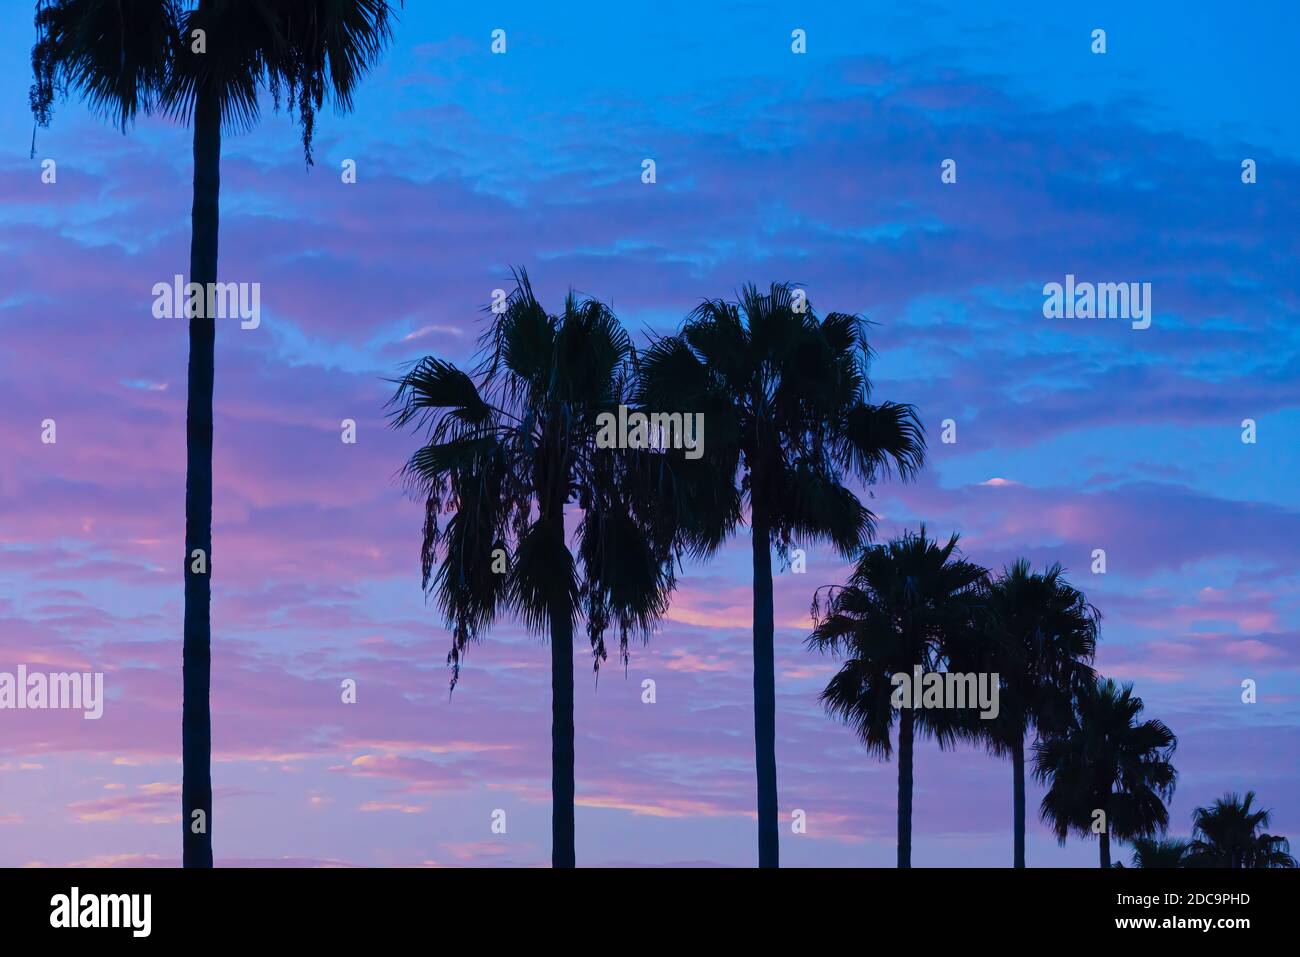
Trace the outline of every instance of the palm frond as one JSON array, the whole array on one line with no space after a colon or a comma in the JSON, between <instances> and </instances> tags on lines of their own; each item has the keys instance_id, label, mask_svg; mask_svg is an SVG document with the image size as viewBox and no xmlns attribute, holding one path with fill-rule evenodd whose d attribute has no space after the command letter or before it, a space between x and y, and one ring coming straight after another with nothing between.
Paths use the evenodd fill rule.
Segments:
<instances>
[{"instance_id":1,"label":"palm frond","mask_svg":"<svg viewBox=\"0 0 1300 957\"><path fill-rule=\"evenodd\" d=\"M28 97L37 127L46 127L51 122L54 98L60 94L77 93L93 111L125 132L139 114L148 114L157 108L170 78L179 38L180 9L171 0L39 0L34 18L38 38L32 50L33 83Z\"/></svg>"}]
</instances>

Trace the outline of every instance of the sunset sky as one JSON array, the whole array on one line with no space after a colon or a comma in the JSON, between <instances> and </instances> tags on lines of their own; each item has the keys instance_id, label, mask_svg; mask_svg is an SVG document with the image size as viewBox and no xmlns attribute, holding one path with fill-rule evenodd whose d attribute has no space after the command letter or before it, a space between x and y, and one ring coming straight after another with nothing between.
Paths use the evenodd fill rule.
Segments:
<instances>
[{"instance_id":1,"label":"sunset sky","mask_svg":"<svg viewBox=\"0 0 1300 957\"><path fill-rule=\"evenodd\" d=\"M448 696L448 632L419 589L421 510L394 476L417 440L388 429L383 407L402 364L427 354L467 360L490 295L521 265L552 310L569 287L609 302L638 340L672 329L698 301L778 279L803 283L816 310L857 311L872 321L874 398L914 403L930 437L929 464L917 481L874 488L881 538L924 523L983 565L1061 562L1103 615L1097 670L1127 683L1179 737L1170 834L1187 835L1193 809L1230 790L1255 789L1277 832L1300 842L1300 138L1295 4L1043 3L869 3L441 4L412 0L350 116L319 116L315 167L306 169L296 125L268 102L256 130L226 136L222 161L220 279L261 283L261 327L217 322L213 562L213 844L217 865L546 865L550 854L549 656L541 641L508 622L470 651L455 694ZM69 98L29 155L31 2L0 2L0 668L103 671L108 702L98 722L71 712L0 711L0 866L179 864L181 650L186 324L152 316L152 286L187 271L192 173L189 130L147 117L124 136ZM748 534L741 534L713 564L685 568L667 621L624 671L610 662L595 682L586 646L577 644L577 864L755 864ZM846 568L827 548L810 547L806 574L777 574L777 767L784 865L893 866L897 767L874 759L816 701L836 664L804 649L812 589L843 580ZM1012 767L967 747L943 754L928 740L917 746L914 865L1010 865ZM1144 331L1117 320L1043 318L1043 286L1070 274L1095 282L1151 282L1154 319ZM1036 818L1041 787L1029 785L1028 865L1096 866L1096 843L1073 838L1063 849ZM342 679L358 681L358 704L340 703ZM492 29L507 30L507 54L489 53ZM1090 53L1092 29L1106 29L1107 53ZM357 444L339 441L344 418L357 421ZM806 811L807 834L789 833L793 810ZM794 28L807 31L807 54L790 52ZM945 158L957 160L957 183L939 182ZM42 420L57 421L57 444L41 443ZM1241 183L1244 158L1257 161L1258 183ZM657 703L641 703L642 679L656 680ZM356 160L357 184L339 181L343 160ZM57 161L57 184L40 182L45 158ZM1258 703L1241 702L1242 680L1257 682ZM507 834L490 831L493 810L507 811ZM656 160L657 183L641 183L644 158ZM1257 421L1257 443L1241 442L1244 418ZM1106 575L1089 571L1097 547L1107 554ZM956 422L956 444L940 442L943 420Z\"/></svg>"}]
</instances>

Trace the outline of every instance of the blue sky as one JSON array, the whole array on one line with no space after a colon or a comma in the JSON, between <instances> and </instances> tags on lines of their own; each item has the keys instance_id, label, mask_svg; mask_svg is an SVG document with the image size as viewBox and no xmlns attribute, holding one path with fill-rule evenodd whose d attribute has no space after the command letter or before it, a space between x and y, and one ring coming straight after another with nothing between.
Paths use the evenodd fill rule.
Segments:
<instances>
[{"instance_id":1,"label":"blue sky","mask_svg":"<svg viewBox=\"0 0 1300 957\"><path fill-rule=\"evenodd\" d=\"M1300 777L1291 761L1300 722L1297 442L1300 417L1295 7L1291 4L977 4L770 4L454 8L412 1L351 116L322 115L310 173L289 118L271 115L223 144L221 278L261 281L265 319L257 332L218 332L215 596L218 860L270 863L535 864L547 860L546 653L515 625L475 649L454 699L446 698L446 633L418 591L419 511L392 479L415 439L388 431L381 409L398 366L427 352L464 360L482 304L522 264L553 308L568 285L610 301L629 329L665 331L704 296L728 296L744 281L800 280L818 309L858 311L871 318L876 396L915 403L931 437L930 463L918 483L874 489L883 536L919 525L962 533L968 556L996 569L1018 556L1063 564L1104 615L1100 670L1127 681L1181 737L1173 832L1222 791L1255 788L1283 834L1300 832ZM179 584L171 572L183 492L184 334L149 317L147 290L185 268L191 170L188 131L151 117L123 136L66 101L29 159L30 5L0 3L0 253L0 663L65 658L109 670L110 709L97 727L36 715L0 735L0 863L169 863L176 853ZM747 554L743 536L713 564L688 570L664 627L623 677L579 688L579 863L753 863ZM780 807L809 811L810 835L782 840L790 864L891 864L894 766L873 761L815 702L832 666L803 650L810 589L843 578L843 564L814 547L807 575L777 578ZM1004 864L1009 857L1009 768L978 753L939 754L927 744L917 760L917 864ZM1153 283L1153 327L1042 317L1042 286L1065 277ZM1076 839L1063 848L1032 824L1030 864L1091 865L1096 847ZM341 712L333 693L341 676L358 676L368 708ZM503 801L521 822L504 842L480 826ZM36 442L44 417L60 420L57 449ZM644 676L660 681L660 706L639 704ZM359 444L340 448L337 422L357 420ZM58 160L58 185L40 184L40 159ZM1259 704L1240 703L1244 678L1260 682ZM507 55L488 52L492 29L507 30ZM339 182L342 159L358 161L357 185ZM1259 182L1240 182L1242 158L1258 160ZM940 183L942 159L958 160L957 184ZM1093 28L1107 30L1107 54L1089 52ZM1096 547L1108 550L1108 574L1089 571ZM640 182L642 159L656 159L658 183ZM807 30L808 53L790 53L794 28ZM1246 417L1258 421L1258 443L1240 442ZM944 419L957 422L957 444L939 441Z\"/></svg>"}]
</instances>

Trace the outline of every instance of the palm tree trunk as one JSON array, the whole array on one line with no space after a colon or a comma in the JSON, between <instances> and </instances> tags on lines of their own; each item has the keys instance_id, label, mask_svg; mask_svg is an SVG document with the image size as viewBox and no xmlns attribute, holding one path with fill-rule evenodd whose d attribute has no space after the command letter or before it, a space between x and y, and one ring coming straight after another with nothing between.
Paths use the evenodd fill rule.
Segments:
<instances>
[{"instance_id":1,"label":"palm tree trunk","mask_svg":"<svg viewBox=\"0 0 1300 957\"><path fill-rule=\"evenodd\" d=\"M184 867L212 867L212 816L210 682L211 648L210 608L212 561L212 466L215 321L212 317L189 319L189 360L187 385L185 530L182 742L183 764L182 798L183 860ZM217 280L219 214L220 114L216 97L201 90L196 99L193 138L194 171L189 281L206 285Z\"/></svg>"},{"instance_id":2,"label":"palm tree trunk","mask_svg":"<svg viewBox=\"0 0 1300 957\"><path fill-rule=\"evenodd\" d=\"M898 868L911 868L911 847L913 780L913 710L909 705L900 709L899 744L897 829L898 833L897 864Z\"/></svg>"},{"instance_id":3,"label":"palm tree trunk","mask_svg":"<svg viewBox=\"0 0 1300 957\"><path fill-rule=\"evenodd\" d=\"M759 858L759 868L779 867L778 808L775 742L774 611L770 527L760 509L754 509L752 516L753 586L753 678Z\"/></svg>"},{"instance_id":4,"label":"palm tree trunk","mask_svg":"<svg viewBox=\"0 0 1300 957\"><path fill-rule=\"evenodd\" d=\"M1025 813L1026 809L1025 786L1025 759L1023 733L1017 735L1013 745L1013 796L1014 868L1025 868Z\"/></svg>"},{"instance_id":5,"label":"palm tree trunk","mask_svg":"<svg viewBox=\"0 0 1300 957\"><path fill-rule=\"evenodd\" d=\"M574 868L576 864L575 837L575 756L574 685L572 639L572 621L567 609L551 609L552 720L552 868Z\"/></svg>"},{"instance_id":6,"label":"palm tree trunk","mask_svg":"<svg viewBox=\"0 0 1300 957\"><path fill-rule=\"evenodd\" d=\"M1111 868L1110 841L1108 830L1104 830L1099 834L1100 868ZM1109 821L1107 821L1107 828L1109 825Z\"/></svg>"}]
</instances>

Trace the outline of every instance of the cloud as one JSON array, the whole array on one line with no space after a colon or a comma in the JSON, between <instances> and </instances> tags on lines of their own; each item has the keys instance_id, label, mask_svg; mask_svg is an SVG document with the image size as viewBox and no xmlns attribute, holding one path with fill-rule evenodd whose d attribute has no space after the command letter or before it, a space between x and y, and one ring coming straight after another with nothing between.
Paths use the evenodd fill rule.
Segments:
<instances>
[{"instance_id":1,"label":"cloud","mask_svg":"<svg viewBox=\"0 0 1300 957\"><path fill-rule=\"evenodd\" d=\"M1104 612L1103 670L1137 682L1156 714L1239 697L1238 675L1261 677L1260 725L1227 711L1181 730L1179 803L1264 781L1281 830L1294 829L1298 775L1274 761L1297 723L1295 546L1300 510L1284 438L1297 413L1299 358L1295 161L1266 153L1269 175L1246 191L1217 144L1142 125L1123 109L1061 108L1019 95L997 75L900 57L841 59L795 87L786 78L738 76L663 104L608 90L504 126L493 116L530 91L502 78L500 103L428 102L374 125L379 143L356 188L343 188L326 162L307 175L282 126L235 140L223 161L222 278L263 283L263 327L218 330L215 420L212 697L221 863L255 866L545 862L549 829L548 649L507 622L471 650L460 686L449 696L443 621L418 592L419 504L406 500L394 475L419 439L390 430L383 409L399 364L430 351L465 363L482 328L482 307L523 263L552 309L570 287L610 300L635 335L672 328L703 296L730 295L743 281L801 280L817 308L860 311L873 321L875 397L915 402L931 431L930 467L918 483L875 488L882 537L925 521L936 534L960 530L969 556L995 569L1023 554L1039 565L1061 560ZM186 326L151 317L149 288L186 266L190 177L179 129L122 138L94 127L78 147L85 165L45 190L24 163L0 162L0 406L0 578L0 661L105 671L109 700L99 723L60 713L0 715L7 830L0 862L72 861L82 866L172 866L178 808ZM578 811L584 860L750 864L753 850L751 572L745 528L712 565L685 569L668 618L623 674L606 667L596 683L578 647ZM847 563L810 545L807 572L775 579L782 812L807 810L808 840L785 840L782 853L801 863L890 862L896 765L876 762L816 702L836 663L804 649L812 589L843 580ZM917 856L1003 862L1009 785L1006 765L970 751L941 754L925 744L917 758ZM1043 320L1041 286L1066 274L1154 283L1153 328ZM473 80L481 45L454 38L416 46L413 64L379 81L375 97L443 95ZM624 145L648 143L662 161L656 187L642 186ZM486 808L512 807L508 841L480 841ZM1044 861L1081 860L1056 847L1032 824ZM1260 445L1241 446L1239 422L1260 419ZM958 184L940 184L938 161L958 157ZM937 442L937 422L958 421L958 444ZM1093 548L1107 549L1107 576L1089 573ZM358 422L357 445L339 441L344 417ZM357 705L341 703L342 679L358 681ZM43 419L57 420L58 443L41 443ZM642 678L656 680L656 704L641 703ZM451 824L431 838L426 813Z\"/></svg>"}]
</instances>

